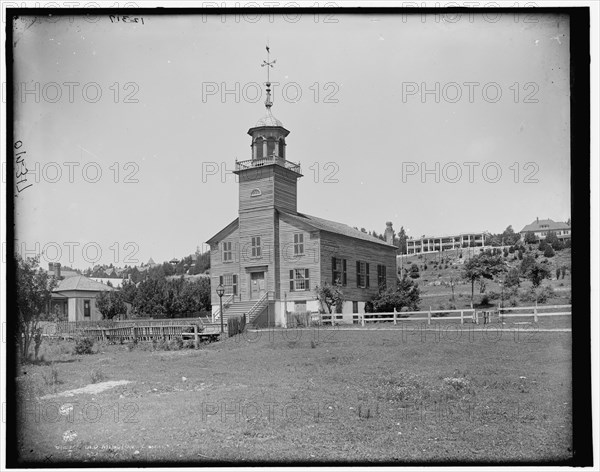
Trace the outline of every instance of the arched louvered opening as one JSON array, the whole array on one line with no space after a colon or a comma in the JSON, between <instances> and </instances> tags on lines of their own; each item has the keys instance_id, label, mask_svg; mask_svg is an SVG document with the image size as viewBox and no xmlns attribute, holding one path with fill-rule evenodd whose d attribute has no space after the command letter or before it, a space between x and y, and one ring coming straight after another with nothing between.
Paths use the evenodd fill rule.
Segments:
<instances>
[{"instance_id":1,"label":"arched louvered opening","mask_svg":"<svg viewBox=\"0 0 600 472\"><path fill-rule=\"evenodd\" d=\"M268 138L267 143L267 156L273 156L275 153L276 155L276 143L274 138Z\"/></svg>"},{"instance_id":2,"label":"arched louvered opening","mask_svg":"<svg viewBox=\"0 0 600 472\"><path fill-rule=\"evenodd\" d=\"M264 138L260 136L255 139L254 144L254 158L256 159L260 159L264 157L264 147L263 142L264 144Z\"/></svg>"},{"instance_id":3,"label":"arched louvered opening","mask_svg":"<svg viewBox=\"0 0 600 472\"><path fill-rule=\"evenodd\" d=\"M285 142L284 138L280 138L278 142L278 156L285 159Z\"/></svg>"}]
</instances>

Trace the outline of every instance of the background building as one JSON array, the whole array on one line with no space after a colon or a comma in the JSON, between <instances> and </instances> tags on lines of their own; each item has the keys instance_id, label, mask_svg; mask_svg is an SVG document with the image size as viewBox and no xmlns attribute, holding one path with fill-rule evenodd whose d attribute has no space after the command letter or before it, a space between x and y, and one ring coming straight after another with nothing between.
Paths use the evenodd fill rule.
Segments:
<instances>
[{"instance_id":1,"label":"background building","mask_svg":"<svg viewBox=\"0 0 600 472\"><path fill-rule=\"evenodd\" d=\"M550 230L555 233L559 239L571 239L571 228L570 224L563 222L556 222L550 219L541 220L537 218L530 224L525 226L520 232L523 239L528 233L533 233L537 239L544 239Z\"/></svg>"},{"instance_id":2,"label":"background building","mask_svg":"<svg viewBox=\"0 0 600 472\"><path fill-rule=\"evenodd\" d=\"M486 231L481 232L462 233L453 235L433 236L424 236L418 239L407 239L407 254L413 254L437 252L466 247L483 247L485 239Z\"/></svg>"}]
</instances>

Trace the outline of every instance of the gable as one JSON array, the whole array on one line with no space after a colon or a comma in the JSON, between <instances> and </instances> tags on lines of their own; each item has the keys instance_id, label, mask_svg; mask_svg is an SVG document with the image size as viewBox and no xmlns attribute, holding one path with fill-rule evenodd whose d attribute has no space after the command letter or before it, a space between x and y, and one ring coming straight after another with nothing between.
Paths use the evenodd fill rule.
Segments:
<instances>
[{"instance_id":1,"label":"gable","mask_svg":"<svg viewBox=\"0 0 600 472\"><path fill-rule=\"evenodd\" d=\"M212 246L213 243L220 241L224 239L238 229L239 225L239 218L236 218L235 220L220 231L208 240L207 239L206 243Z\"/></svg>"}]
</instances>

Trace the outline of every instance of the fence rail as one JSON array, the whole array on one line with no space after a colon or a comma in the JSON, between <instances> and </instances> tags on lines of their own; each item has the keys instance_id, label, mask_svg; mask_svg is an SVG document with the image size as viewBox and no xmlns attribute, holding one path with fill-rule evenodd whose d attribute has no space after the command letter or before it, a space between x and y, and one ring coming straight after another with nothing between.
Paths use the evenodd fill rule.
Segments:
<instances>
[{"instance_id":1,"label":"fence rail","mask_svg":"<svg viewBox=\"0 0 600 472\"><path fill-rule=\"evenodd\" d=\"M540 306L536 305L527 307L513 307L490 309L473 309L469 308L450 310L406 311L400 312L395 310L391 312L369 313L358 314L358 321L363 326L370 322L391 322L395 325L402 322L409 321L425 321L430 325L433 318L437 321L444 320L460 320L462 325L467 320L479 324L481 321L484 325L495 320L501 323L505 318L516 317L533 317L535 323L538 321L538 317L553 316L572 316L572 305L556 305ZM336 318L340 314L318 314L318 321L322 324L332 324L336 322ZM506 314L511 311L528 311L524 313ZM450 313L456 313L460 316L444 316ZM543 310L565 310L547 312Z\"/></svg>"},{"instance_id":2,"label":"fence rail","mask_svg":"<svg viewBox=\"0 0 600 472\"><path fill-rule=\"evenodd\" d=\"M163 325L139 325L115 327L100 327L82 328L78 334L100 341L112 342L117 341L121 342L126 341L134 342L153 341L158 339L169 341L176 339L193 339L195 343L195 347L199 347L200 339L205 338L213 339L219 336L220 333L210 329L206 330L197 324L181 324L179 325L169 324Z\"/></svg>"}]
</instances>

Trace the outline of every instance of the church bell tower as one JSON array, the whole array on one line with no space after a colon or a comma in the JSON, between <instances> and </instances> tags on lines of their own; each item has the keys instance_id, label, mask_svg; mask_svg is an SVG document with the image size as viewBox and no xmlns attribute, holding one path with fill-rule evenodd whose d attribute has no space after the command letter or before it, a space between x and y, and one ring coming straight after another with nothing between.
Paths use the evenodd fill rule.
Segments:
<instances>
[{"instance_id":1,"label":"church bell tower","mask_svg":"<svg viewBox=\"0 0 600 472\"><path fill-rule=\"evenodd\" d=\"M247 132L251 137L251 159L235 162L235 172L239 177L239 210L241 218L243 212L261 209L280 209L294 214L297 213L297 179L302 177L300 164L288 161L286 149L286 139L290 132L283 125L272 113L271 85L268 73L267 74L265 108L265 115ZM269 72L277 60L269 61L269 57L261 66L266 67ZM271 52L267 46L267 53Z\"/></svg>"}]
</instances>

